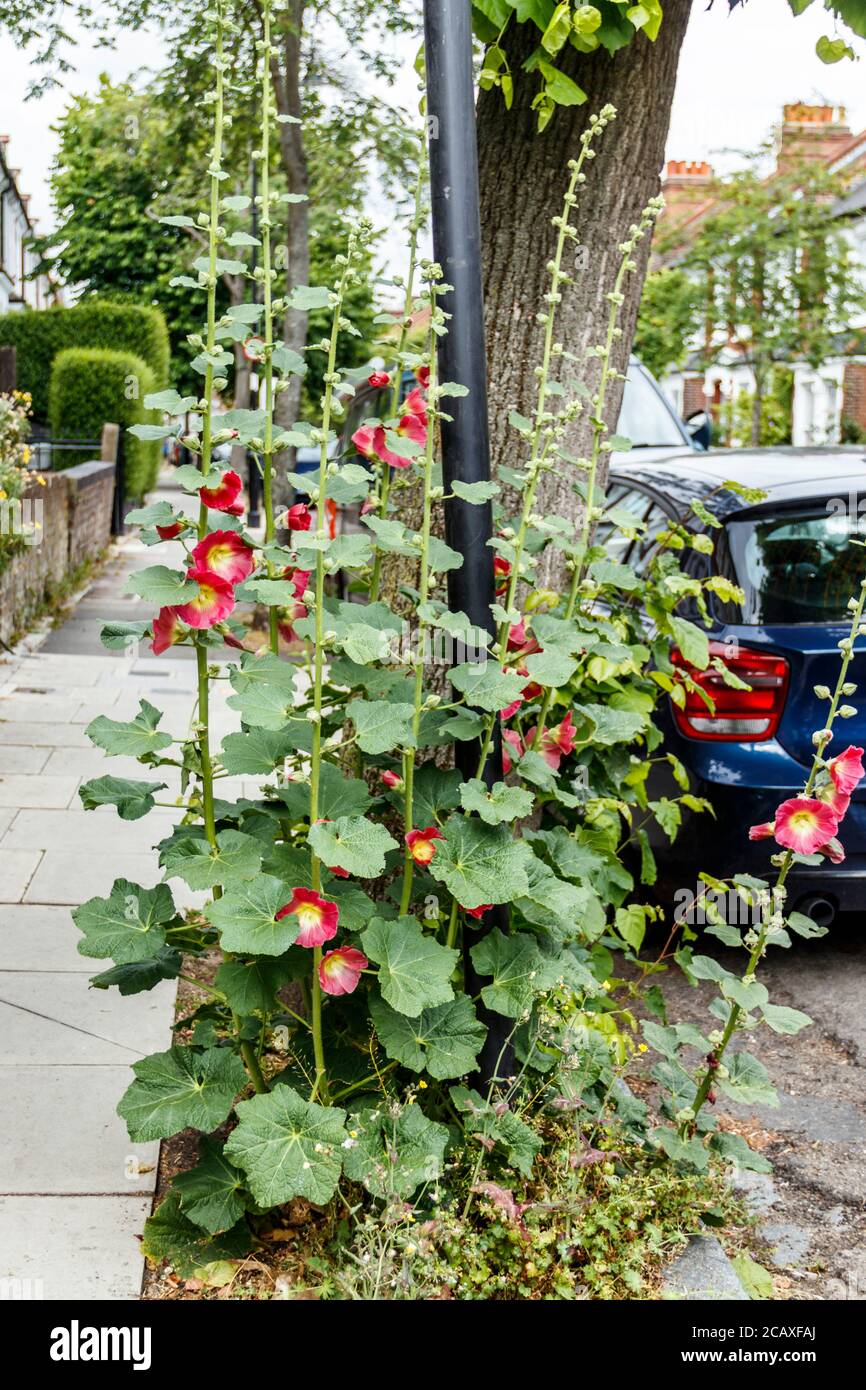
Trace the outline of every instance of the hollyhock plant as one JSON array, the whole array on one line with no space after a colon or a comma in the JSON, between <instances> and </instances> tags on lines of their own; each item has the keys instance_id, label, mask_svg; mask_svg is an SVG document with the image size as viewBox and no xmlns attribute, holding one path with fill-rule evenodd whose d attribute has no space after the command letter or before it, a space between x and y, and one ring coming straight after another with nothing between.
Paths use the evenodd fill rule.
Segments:
<instances>
[{"instance_id":1,"label":"hollyhock plant","mask_svg":"<svg viewBox=\"0 0 866 1390\"><path fill-rule=\"evenodd\" d=\"M178 615L191 627L198 629L210 628L227 618L234 608L235 600L232 584L209 570L194 567L188 571L187 576L189 580L198 584L199 592L193 599L177 608Z\"/></svg>"},{"instance_id":2,"label":"hollyhock plant","mask_svg":"<svg viewBox=\"0 0 866 1390\"><path fill-rule=\"evenodd\" d=\"M311 889L295 888L290 902L279 910L275 915L276 920L281 920L291 915L297 915L300 928L296 944L306 947L314 948L333 938L337 932L339 920L339 908L337 904L324 899Z\"/></svg>"},{"instance_id":3,"label":"hollyhock plant","mask_svg":"<svg viewBox=\"0 0 866 1390\"><path fill-rule=\"evenodd\" d=\"M827 763L827 769L837 790L844 794L849 795L854 791L864 776L864 770L862 762L864 750L858 747L850 746Z\"/></svg>"},{"instance_id":4,"label":"hollyhock plant","mask_svg":"<svg viewBox=\"0 0 866 1390\"><path fill-rule=\"evenodd\" d=\"M835 836L839 824L831 808L824 802L813 797L799 796L785 800L776 811L774 835L778 844L799 854L810 855L820 849Z\"/></svg>"},{"instance_id":5,"label":"hollyhock plant","mask_svg":"<svg viewBox=\"0 0 866 1390\"><path fill-rule=\"evenodd\" d=\"M192 552L192 559L198 569L207 570L234 585L248 578L255 567L255 556L253 550L236 532L219 530L209 534L195 546Z\"/></svg>"},{"instance_id":6,"label":"hollyhock plant","mask_svg":"<svg viewBox=\"0 0 866 1390\"><path fill-rule=\"evenodd\" d=\"M410 854L415 863L425 866L431 862L436 852L436 841L444 839L443 834L435 827L429 827L423 830L413 830L407 833L404 838Z\"/></svg>"},{"instance_id":7,"label":"hollyhock plant","mask_svg":"<svg viewBox=\"0 0 866 1390\"><path fill-rule=\"evenodd\" d=\"M575 742L575 731L573 725L573 715L570 710L564 720L557 726L545 731L541 740L540 751L551 770L558 771L563 757L573 753ZM537 730L533 728L527 735L527 742L531 747Z\"/></svg>"},{"instance_id":8,"label":"hollyhock plant","mask_svg":"<svg viewBox=\"0 0 866 1390\"><path fill-rule=\"evenodd\" d=\"M180 620L178 607L162 607L153 624L153 640L151 644L151 649L155 655L159 655L170 647L182 641L188 630Z\"/></svg>"},{"instance_id":9,"label":"hollyhock plant","mask_svg":"<svg viewBox=\"0 0 866 1390\"><path fill-rule=\"evenodd\" d=\"M223 473L220 483L216 488L202 487L199 491L199 496L204 505L211 510L237 514L235 509L239 507L243 510L242 505L239 500L243 487L242 480L236 472L230 470Z\"/></svg>"},{"instance_id":10,"label":"hollyhock plant","mask_svg":"<svg viewBox=\"0 0 866 1390\"><path fill-rule=\"evenodd\" d=\"M334 996L347 995L353 993L359 983L362 972L368 967L369 962L362 952L352 947L343 947L328 952L324 955L319 967L319 980L324 993Z\"/></svg>"}]
</instances>

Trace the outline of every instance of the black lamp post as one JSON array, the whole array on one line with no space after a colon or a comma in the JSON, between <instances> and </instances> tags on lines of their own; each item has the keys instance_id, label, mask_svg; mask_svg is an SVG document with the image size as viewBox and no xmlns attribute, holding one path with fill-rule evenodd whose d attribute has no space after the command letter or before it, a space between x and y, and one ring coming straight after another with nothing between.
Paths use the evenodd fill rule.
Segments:
<instances>
[{"instance_id":1,"label":"black lamp post","mask_svg":"<svg viewBox=\"0 0 866 1390\"><path fill-rule=\"evenodd\" d=\"M425 44L434 256L453 291L442 297L441 306L451 315L447 334L438 344L440 379L457 382L468 388L468 395L448 402L453 421L442 421L443 480L447 493L453 480L470 483L490 480L490 459L477 156L472 61L470 0L424 0ZM495 635L490 607L494 597L491 503L476 506L454 496L445 503L446 541L463 556L463 566L447 575L450 609L467 613L473 624ZM478 1006L489 1032L478 1064L484 1081L511 1072L513 1059L506 1041L510 1029L507 1019ZM509 932L508 906L498 906L486 913L479 931L467 933L467 947L495 926ZM489 785L503 778L501 736L498 726L484 776ZM475 776L479 752L474 744L458 744L458 766L465 777ZM465 961L467 993L475 997L484 981L476 975L467 950Z\"/></svg>"}]
</instances>

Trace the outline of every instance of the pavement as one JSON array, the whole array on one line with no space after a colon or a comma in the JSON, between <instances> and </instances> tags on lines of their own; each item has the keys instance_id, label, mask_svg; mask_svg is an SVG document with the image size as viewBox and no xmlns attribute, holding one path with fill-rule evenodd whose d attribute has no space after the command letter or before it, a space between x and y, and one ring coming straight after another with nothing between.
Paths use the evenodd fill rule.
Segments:
<instances>
[{"instance_id":1,"label":"pavement","mask_svg":"<svg viewBox=\"0 0 866 1390\"><path fill-rule=\"evenodd\" d=\"M108 618L148 618L150 606L122 594L127 575L157 558L135 538L127 536L65 622L34 649L32 640L12 656L0 650L0 1028L3 1038L0 1073L0 1296L124 1300L139 1298L144 1266L136 1239L152 1206L159 1145L131 1143L114 1107L129 1083L131 1062L170 1045L175 986L168 981L149 993L123 998L115 991L91 990L88 979L110 964L81 957L70 909L96 895L107 895L118 876L150 887L162 877L152 847L172 826L178 812L163 808L136 822L121 821L112 806L85 813L77 796L80 782L101 775L142 776L134 759L108 758L85 737L85 726L100 713L120 720L134 716L142 696L166 714L162 725L175 734L186 733L193 709L195 667L188 653L176 648L155 660L145 646L137 653L107 653L99 641L100 624ZM220 682L213 693L216 737L236 726L222 703L229 690ZM198 901L182 883L171 883L181 907ZM253 789L239 778L220 784L228 795ZM168 802L178 794L177 773L169 781ZM171 564L163 548L158 561Z\"/></svg>"}]
</instances>

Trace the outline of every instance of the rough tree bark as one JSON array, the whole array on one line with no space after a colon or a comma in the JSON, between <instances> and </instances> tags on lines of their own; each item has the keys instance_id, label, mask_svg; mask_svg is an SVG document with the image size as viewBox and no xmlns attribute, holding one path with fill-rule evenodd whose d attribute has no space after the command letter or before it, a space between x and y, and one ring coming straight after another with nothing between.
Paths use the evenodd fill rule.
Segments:
<instances>
[{"instance_id":1,"label":"rough tree bark","mask_svg":"<svg viewBox=\"0 0 866 1390\"><path fill-rule=\"evenodd\" d=\"M506 422L511 407L531 416L536 387L534 371L540 356L540 330L534 318L550 285L546 269L557 236L550 220L561 213L569 159L579 153L579 138L591 114L610 102L619 115L599 140L597 158L589 164L575 222L586 259L559 307L557 339L578 356L603 339L609 307L604 297L612 288L619 260L618 246L651 197L658 193L679 56L692 0L667 0L662 27L655 44L640 34L614 56L601 50L586 56L571 50L557 61L588 95L584 106L558 108L547 130L539 135L531 102L538 89L538 77L521 71L523 62L538 45L538 32L530 22L511 27L504 42L515 79L513 108L508 112L497 90L480 93L477 111L482 228L488 230L484 242L484 279L493 466L520 460L520 440ZM617 370L625 370L649 251L648 241L642 244L638 270L627 284ZM553 471L545 479L539 509L576 517L579 505L568 476ZM577 454L588 453L589 427L585 417L576 424L569 446ZM559 586L559 553L550 550L542 581ZM622 392L609 393L610 423L615 426ZM589 385L595 385L590 369L585 375Z\"/></svg>"}]
</instances>

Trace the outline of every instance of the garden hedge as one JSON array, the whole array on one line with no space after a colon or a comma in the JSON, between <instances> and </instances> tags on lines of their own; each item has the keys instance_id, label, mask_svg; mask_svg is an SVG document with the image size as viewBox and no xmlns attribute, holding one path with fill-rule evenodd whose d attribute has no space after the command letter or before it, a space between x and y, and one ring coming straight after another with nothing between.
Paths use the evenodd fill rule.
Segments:
<instances>
[{"instance_id":1,"label":"garden hedge","mask_svg":"<svg viewBox=\"0 0 866 1390\"><path fill-rule=\"evenodd\" d=\"M55 357L50 377L49 418L52 434L62 438L99 438L105 421L117 423L123 432L125 455L125 494L127 499L142 500L155 484L159 466L160 442L139 440L127 432L131 425L145 422L158 423L156 412L144 410L143 399L155 389L154 372L143 358L131 352L99 348L73 348L62 351ZM66 467L92 456L92 450L80 456L73 450L63 455Z\"/></svg>"},{"instance_id":2,"label":"garden hedge","mask_svg":"<svg viewBox=\"0 0 866 1390\"><path fill-rule=\"evenodd\" d=\"M49 420L49 387L52 363L59 352L69 348L98 348L132 352L148 364L157 391L168 385L170 354L168 331L162 313L155 307L93 299L73 306L10 313L0 316L0 345L14 345L17 350L18 386L32 395L34 421L42 425Z\"/></svg>"}]
</instances>

